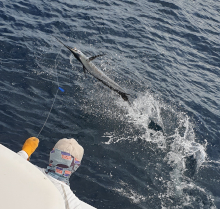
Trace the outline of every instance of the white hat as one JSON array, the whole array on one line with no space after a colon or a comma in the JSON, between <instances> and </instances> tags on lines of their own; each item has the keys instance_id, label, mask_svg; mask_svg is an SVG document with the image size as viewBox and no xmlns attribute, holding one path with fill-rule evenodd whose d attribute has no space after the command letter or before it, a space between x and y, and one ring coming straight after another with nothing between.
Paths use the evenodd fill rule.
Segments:
<instances>
[{"instance_id":1,"label":"white hat","mask_svg":"<svg viewBox=\"0 0 220 209\"><path fill-rule=\"evenodd\" d=\"M62 151L66 152L70 154L74 157L78 159L80 161L81 161L84 153L84 150L82 146L78 144L78 143L75 139L71 138L72 139L63 138L65 139L61 139L55 144L54 149L58 149Z\"/></svg>"}]
</instances>

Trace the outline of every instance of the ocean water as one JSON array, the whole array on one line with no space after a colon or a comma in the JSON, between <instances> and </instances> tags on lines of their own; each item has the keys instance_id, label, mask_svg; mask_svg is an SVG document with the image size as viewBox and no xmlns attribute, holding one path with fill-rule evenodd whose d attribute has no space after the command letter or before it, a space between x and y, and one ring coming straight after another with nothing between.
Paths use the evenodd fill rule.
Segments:
<instances>
[{"instance_id":1,"label":"ocean water","mask_svg":"<svg viewBox=\"0 0 220 209\"><path fill-rule=\"evenodd\" d=\"M132 209L147 208L151 209L180 208L220 208L220 85L220 2L212 0L183 0L179 1L161 0L141 0L137 1L125 0L106 1L96 0L78 1L62 0L52 1L14 0L10 1L2 0L0 6L0 143L17 152L28 137L37 136L45 121L55 97L55 102L48 120L39 136L40 143L38 148L31 158L31 163L46 168L50 151L59 139L74 137L84 148L85 152L82 165L71 178L71 190L82 200L98 208L125 208ZM69 46L78 48L88 57L100 54L107 55L92 61L111 78L127 90L132 107L123 101L120 97L90 75L84 75L82 66L53 36L57 37ZM149 120L157 122L164 129L164 134L148 129ZM55 95L59 86L65 91Z\"/></svg>"}]
</instances>

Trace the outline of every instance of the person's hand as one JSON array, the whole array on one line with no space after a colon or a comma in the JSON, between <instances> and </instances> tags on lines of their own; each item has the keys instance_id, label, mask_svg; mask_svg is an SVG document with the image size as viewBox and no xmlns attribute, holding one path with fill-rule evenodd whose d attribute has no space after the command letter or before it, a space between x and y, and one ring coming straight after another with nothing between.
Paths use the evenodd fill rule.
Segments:
<instances>
[{"instance_id":1,"label":"person's hand","mask_svg":"<svg viewBox=\"0 0 220 209\"><path fill-rule=\"evenodd\" d=\"M31 154L35 151L38 146L39 142L39 139L35 137L31 137L27 139L24 144L22 148L22 150L26 152L28 154L28 158L30 158Z\"/></svg>"}]
</instances>

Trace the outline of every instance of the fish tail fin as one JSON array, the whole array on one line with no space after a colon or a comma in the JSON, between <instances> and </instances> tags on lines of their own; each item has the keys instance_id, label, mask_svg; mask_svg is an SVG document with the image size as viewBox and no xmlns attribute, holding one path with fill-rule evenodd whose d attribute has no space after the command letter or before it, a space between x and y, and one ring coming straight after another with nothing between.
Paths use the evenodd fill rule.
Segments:
<instances>
[{"instance_id":1,"label":"fish tail fin","mask_svg":"<svg viewBox=\"0 0 220 209\"><path fill-rule=\"evenodd\" d=\"M129 94L124 93L120 93L120 94L124 101L127 101L130 105L130 102L127 95Z\"/></svg>"}]
</instances>

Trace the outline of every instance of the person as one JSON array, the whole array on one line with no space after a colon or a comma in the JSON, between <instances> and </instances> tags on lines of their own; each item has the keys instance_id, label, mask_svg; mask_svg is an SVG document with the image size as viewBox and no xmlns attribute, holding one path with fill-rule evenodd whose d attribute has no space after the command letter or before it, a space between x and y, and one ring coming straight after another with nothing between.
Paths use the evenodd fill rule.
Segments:
<instances>
[{"instance_id":1,"label":"person","mask_svg":"<svg viewBox=\"0 0 220 209\"><path fill-rule=\"evenodd\" d=\"M73 138L69 139L64 138L59 140L54 147L50 153L49 164L46 169L38 167L51 181L60 192L65 202L66 209L81 209L82 207L80 201L71 190L69 184L69 179L72 173L73 173L78 169L81 164L82 156L83 158L84 151L83 147ZM32 154L37 148L39 143L39 139L35 137L31 137L26 140L23 146L21 151L18 152L18 155L29 161Z\"/></svg>"}]
</instances>

